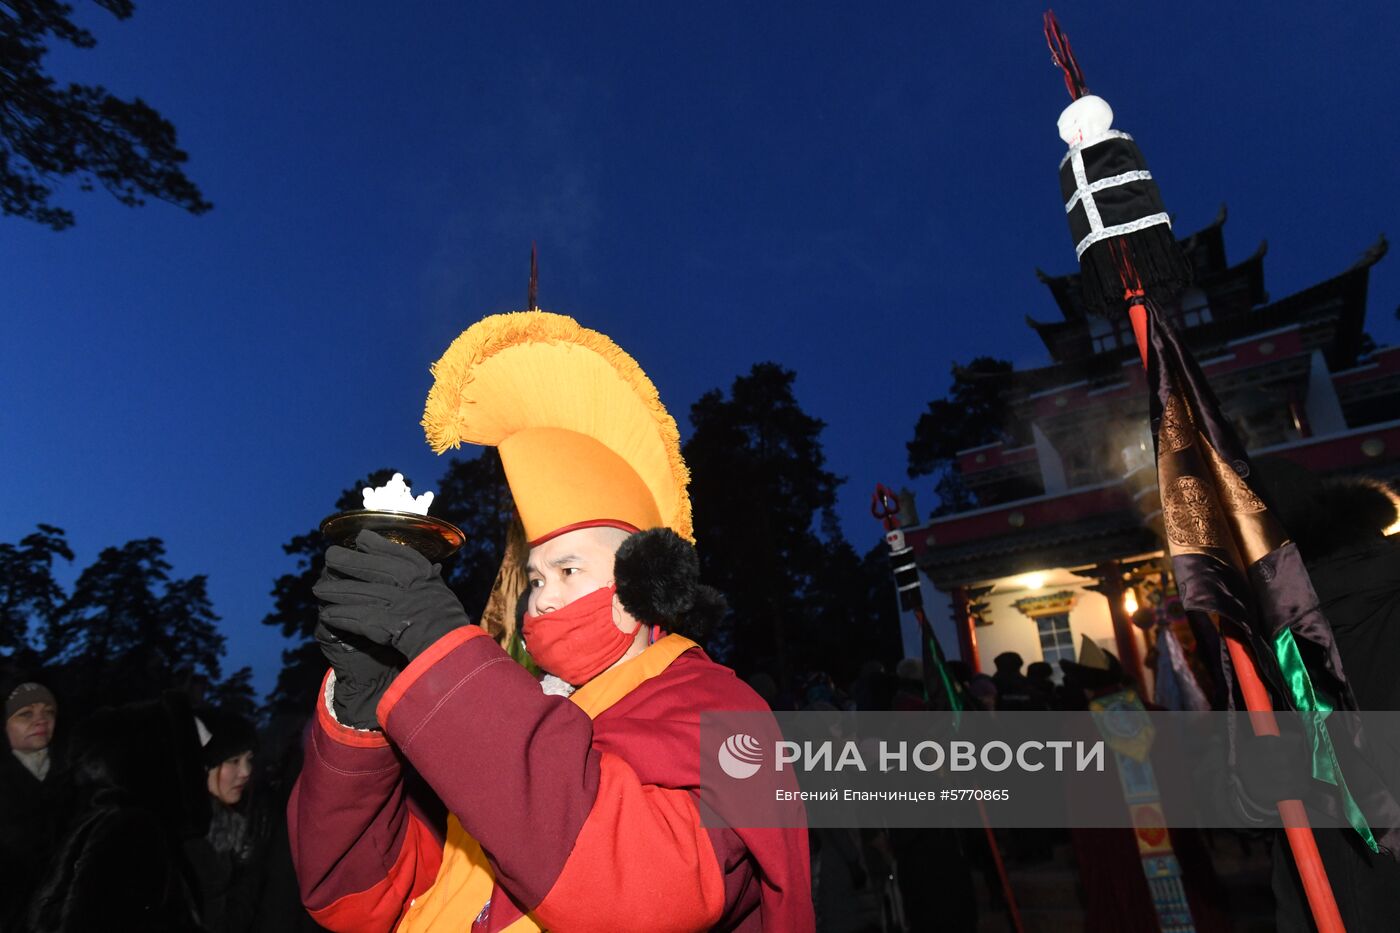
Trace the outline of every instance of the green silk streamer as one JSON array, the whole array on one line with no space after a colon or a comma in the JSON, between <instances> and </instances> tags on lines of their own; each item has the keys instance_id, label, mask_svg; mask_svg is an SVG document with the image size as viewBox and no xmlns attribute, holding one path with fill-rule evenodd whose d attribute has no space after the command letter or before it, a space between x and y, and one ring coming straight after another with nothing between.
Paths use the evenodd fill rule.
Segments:
<instances>
[{"instance_id":1,"label":"green silk streamer","mask_svg":"<svg viewBox=\"0 0 1400 933\"><path fill-rule=\"evenodd\" d=\"M1363 813L1348 788L1324 719L1335 710L1331 704L1317 696L1291 629L1285 627L1274 638L1274 650L1295 708L1301 713L1304 730L1312 746L1312 777L1338 788L1347 820L1373 852L1380 852L1379 847Z\"/></svg>"},{"instance_id":2,"label":"green silk streamer","mask_svg":"<svg viewBox=\"0 0 1400 933\"><path fill-rule=\"evenodd\" d=\"M962 706L957 694L954 689L946 668L946 664L934 645L935 652L934 656L940 678L949 700L952 711L956 714L962 712ZM955 725L958 720L955 715Z\"/></svg>"},{"instance_id":3,"label":"green silk streamer","mask_svg":"<svg viewBox=\"0 0 1400 933\"><path fill-rule=\"evenodd\" d=\"M949 701L953 717L953 727L955 731L960 725L962 707L946 669L946 664L936 642L931 635L926 635L931 657ZM927 703L931 698L926 695L925 702Z\"/></svg>"}]
</instances>

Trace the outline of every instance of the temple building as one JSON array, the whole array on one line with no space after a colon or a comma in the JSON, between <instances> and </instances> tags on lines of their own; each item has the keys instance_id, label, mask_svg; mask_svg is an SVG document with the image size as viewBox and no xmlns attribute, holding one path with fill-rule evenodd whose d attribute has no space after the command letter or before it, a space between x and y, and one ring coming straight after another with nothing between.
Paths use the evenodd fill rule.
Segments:
<instances>
[{"instance_id":1,"label":"temple building","mask_svg":"<svg viewBox=\"0 0 1400 933\"><path fill-rule=\"evenodd\" d=\"M1144 370L1126 317L1117 322L1087 314L1079 296L1078 275L1041 275L1061 319L1027 321L1047 347L1049 364L1013 373L1006 393L1011 415L1001 440L958 453L955 467L978 507L911 524L904 530L923 572L931 619L946 652L989 674L998 653L1015 650L1027 663L1072 658L1084 634L1117 655L1140 677L1148 646L1130 618L1138 607L1170 608L1174 587L1158 533L1160 518ZM1383 237L1352 266L1296 294L1272 301L1264 285L1265 244L1233 266L1226 260L1223 207L1215 222L1181 241L1195 269L1194 284L1168 309L1253 458L1283 456L1321 474L1362 473L1390 482L1400 479L1400 347L1376 348L1364 331L1369 270L1387 251ZM905 621L906 653L918 657L917 627ZM1178 634L1189 648L1192 638L1184 626Z\"/></svg>"}]
</instances>

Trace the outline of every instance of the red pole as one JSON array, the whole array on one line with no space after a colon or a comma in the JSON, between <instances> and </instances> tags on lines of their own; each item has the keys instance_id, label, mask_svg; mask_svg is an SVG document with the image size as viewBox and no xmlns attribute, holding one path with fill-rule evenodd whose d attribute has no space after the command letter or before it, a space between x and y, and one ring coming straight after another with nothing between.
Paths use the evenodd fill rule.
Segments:
<instances>
[{"instance_id":1,"label":"red pole","mask_svg":"<svg viewBox=\"0 0 1400 933\"><path fill-rule=\"evenodd\" d=\"M1015 933L1024 933L1024 926L1000 849L983 802L978 799L977 804L980 817L1006 901L1010 920Z\"/></svg>"},{"instance_id":2,"label":"red pole","mask_svg":"<svg viewBox=\"0 0 1400 933\"><path fill-rule=\"evenodd\" d=\"M1148 329L1147 312L1145 302L1141 300L1135 300L1129 307L1130 320L1144 370L1148 369Z\"/></svg>"},{"instance_id":3,"label":"red pole","mask_svg":"<svg viewBox=\"0 0 1400 933\"><path fill-rule=\"evenodd\" d=\"M1315 925L1320 933L1345 933L1345 927L1302 802L1296 799L1278 801L1277 806L1284 824L1286 836L1303 884ZM1261 736L1278 736L1279 731L1271 700L1258 672L1255 662L1247 646L1234 633L1221 630L1219 618L1213 615L1213 620L1225 639L1233 666L1255 734ZM1148 349L1148 323L1146 305L1139 298L1129 306L1129 315L1145 369Z\"/></svg>"},{"instance_id":4,"label":"red pole","mask_svg":"<svg viewBox=\"0 0 1400 933\"><path fill-rule=\"evenodd\" d=\"M1344 933L1345 928L1302 801L1294 799L1278 801L1277 806L1283 821L1288 842L1298 868L1315 922L1320 933ZM1270 699L1247 647L1236 635L1228 633L1225 638L1255 734L1259 736L1278 736L1279 729Z\"/></svg>"}]
</instances>

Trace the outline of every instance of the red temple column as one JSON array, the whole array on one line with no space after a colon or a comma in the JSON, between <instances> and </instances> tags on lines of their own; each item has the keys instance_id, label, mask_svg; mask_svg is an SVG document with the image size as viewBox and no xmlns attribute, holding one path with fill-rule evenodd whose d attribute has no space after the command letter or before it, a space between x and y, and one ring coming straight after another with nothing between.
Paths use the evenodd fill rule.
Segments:
<instances>
[{"instance_id":1,"label":"red temple column","mask_svg":"<svg viewBox=\"0 0 1400 933\"><path fill-rule=\"evenodd\" d=\"M1133 680L1140 695L1147 700L1141 654L1139 647L1137 631L1123 604L1125 589L1122 579L1122 567L1115 561L1108 561L1098 565L1094 573L1100 582L1091 588L1105 596L1108 601L1118 655L1125 672Z\"/></svg>"},{"instance_id":2,"label":"red temple column","mask_svg":"<svg viewBox=\"0 0 1400 933\"><path fill-rule=\"evenodd\" d=\"M953 606L953 619L957 634L961 659L970 667L973 674L981 671L974 621L969 611L969 598L967 588L959 585L951 591Z\"/></svg>"}]
</instances>

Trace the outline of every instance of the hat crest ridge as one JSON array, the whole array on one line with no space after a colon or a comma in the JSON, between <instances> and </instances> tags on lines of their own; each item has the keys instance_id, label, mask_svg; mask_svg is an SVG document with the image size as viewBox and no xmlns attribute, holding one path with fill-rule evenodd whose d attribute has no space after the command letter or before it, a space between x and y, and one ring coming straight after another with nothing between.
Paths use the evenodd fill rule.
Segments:
<instances>
[{"instance_id":1,"label":"hat crest ridge","mask_svg":"<svg viewBox=\"0 0 1400 933\"><path fill-rule=\"evenodd\" d=\"M466 443L498 446L510 433L491 423L492 416L480 410L472 388L482 367L499 354L531 344L577 347L599 358L641 404L647 415L648 427L660 442L669 472L668 490L652 489L666 525L688 539L693 536L691 505L686 489L690 476L682 455L677 424L666 409L653 383L635 360L605 334L583 327L572 317L538 310L491 315L462 332L430 369L435 381L428 396L421 424L431 448L438 454ZM592 434L587 425L570 425L570 429Z\"/></svg>"}]
</instances>

